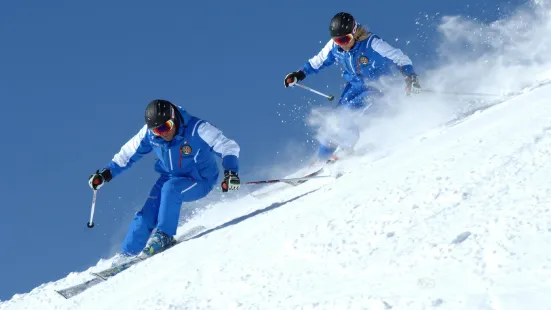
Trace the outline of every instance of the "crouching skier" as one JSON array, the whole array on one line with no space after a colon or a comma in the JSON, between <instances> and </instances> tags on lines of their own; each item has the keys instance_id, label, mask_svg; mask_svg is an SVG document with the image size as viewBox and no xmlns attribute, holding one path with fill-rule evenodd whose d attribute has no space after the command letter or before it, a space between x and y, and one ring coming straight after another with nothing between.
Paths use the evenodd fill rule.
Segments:
<instances>
[{"instance_id":1,"label":"crouching skier","mask_svg":"<svg viewBox=\"0 0 551 310\"><path fill-rule=\"evenodd\" d=\"M222 164L224 171L224 178L221 185L223 191L238 190L240 186L240 180L238 174L238 159L240 148L236 142L224 136L220 130L206 121L190 115L183 109L166 100L155 100L149 103L145 111L145 125L135 136L122 146L120 151L105 168L89 176L89 184L95 191L130 167L145 154L155 151L159 159L155 165L155 170L160 174L141 210L137 212L128 230L121 249L120 261L139 254L141 257L154 255L165 250L173 244L177 228L182 203L202 199L212 190L216 183L219 175L215 154L222 158Z\"/></svg>"}]
</instances>

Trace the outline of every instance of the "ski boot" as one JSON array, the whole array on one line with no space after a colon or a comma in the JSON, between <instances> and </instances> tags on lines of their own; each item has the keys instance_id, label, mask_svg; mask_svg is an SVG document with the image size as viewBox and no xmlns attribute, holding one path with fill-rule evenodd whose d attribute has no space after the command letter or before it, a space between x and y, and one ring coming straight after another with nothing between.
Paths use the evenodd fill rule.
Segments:
<instances>
[{"instance_id":1,"label":"ski boot","mask_svg":"<svg viewBox=\"0 0 551 310\"><path fill-rule=\"evenodd\" d=\"M174 245L176 242L175 238L164 233L160 231L156 231L149 239L146 245L142 251L139 255L140 258L144 258L149 257L164 251Z\"/></svg>"},{"instance_id":2,"label":"ski boot","mask_svg":"<svg viewBox=\"0 0 551 310\"><path fill-rule=\"evenodd\" d=\"M136 257L136 255L132 255L121 253L117 253L113 258L111 265L113 267L121 265L131 261Z\"/></svg>"}]
</instances>

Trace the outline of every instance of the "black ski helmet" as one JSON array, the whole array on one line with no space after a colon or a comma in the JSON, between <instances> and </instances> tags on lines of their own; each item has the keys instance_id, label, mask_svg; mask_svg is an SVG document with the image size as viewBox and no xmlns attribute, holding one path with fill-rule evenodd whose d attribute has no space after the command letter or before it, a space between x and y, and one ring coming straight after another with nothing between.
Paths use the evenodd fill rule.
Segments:
<instances>
[{"instance_id":1,"label":"black ski helmet","mask_svg":"<svg viewBox=\"0 0 551 310\"><path fill-rule=\"evenodd\" d=\"M173 105L168 100L157 99L150 102L147 107L145 111L145 121L149 129L155 128L162 125L167 121L175 117Z\"/></svg>"},{"instance_id":2,"label":"black ski helmet","mask_svg":"<svg viewBox=\"0 0 551 310\"><path fill-rule=\"evenodd\" d=\"M340 12L335 15L331 20L329 30L330 28L330 37L338 37L347 35L354 32L356 26L356 22L354 18L350 13Z\"/></svg>"}]
</instances>

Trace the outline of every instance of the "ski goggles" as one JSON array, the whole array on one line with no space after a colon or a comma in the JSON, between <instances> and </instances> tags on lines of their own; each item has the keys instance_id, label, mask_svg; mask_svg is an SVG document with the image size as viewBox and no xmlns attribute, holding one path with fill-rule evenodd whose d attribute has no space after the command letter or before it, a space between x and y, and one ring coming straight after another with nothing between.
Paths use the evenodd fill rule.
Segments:
<instances>
[{"instance_id":1,"label":"ski goggles","mask_svg":"<svg viewBox=\"0 0 551 310\"><path fill-rule=\"evenodd\" d=\"M159 136L160 135L165 133L171 130L174 126L174 121L172 120L168 120L163 124L155 128L151 129L154 134Z\"/></svg>"},{"instance_id":2,"label":"ski goggles","mask_svg":"<svg viewBox=\"0 0 551 310\"><path fill-rule=\"evenodd\" d=\"M342 46L346 45L350 43L354 37L352 33L351 33L344 36L334 37L332 38L335 43L340 46Z\"/></svg>"}]
</instances>

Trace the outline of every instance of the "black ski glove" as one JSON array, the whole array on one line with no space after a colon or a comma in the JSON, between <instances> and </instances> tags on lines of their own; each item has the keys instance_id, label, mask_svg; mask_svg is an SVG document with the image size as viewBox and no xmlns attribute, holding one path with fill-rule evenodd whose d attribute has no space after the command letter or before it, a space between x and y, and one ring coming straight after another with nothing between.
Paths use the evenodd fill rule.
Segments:
<instances>
[{"instance_id":1,"label":"black ski glove","mask_svg":"<svg viewBox=\"0 0 551 310\"><path fill-rule=\"evenodd\" d=\"M306 74L302 71L301 70L294 72L290 73L285 76L284 84L286 88L290 86L294 86L294 84L305 79L306 78Z\"/></svg>"},{"instance_id":2,"label":"black ski glove","mask_svg":"<svg viewBox=\"0 0 551 310\"><path fill-rule=\"evenodd\" d=\"M90 187L94 190L97 190L101 188L105 182L109 182L112 178L112 175L109 169L104 169L100 172L98 169L94 174L90 175L89 180L88 182Z\"/></svg>"},{"instance_id":3,"label":"black ski glove","mask_svg":"<svg viewBox=\"0 0 551 310\"><path fill-rule=\"evenodd\" d=\"M232 171L230 171L226 170L225 172L224 170L224 179L222 183L221 182L222 191L224 192L228 192L228 190L238 190L240 187L240 180L238 174Z\"/></svg>"},{"instance_id":4,"label":"black ski glove","mask_svg":"<svg viewBox=\"0 0 551 310\"><path fill-rule=\"evenodd\" d=\"M417 94L421 93L421 88L417 75L409 75L405 77L406 87L406 93L409 97L410 93Z\"/></svg>"}]
</instances>

